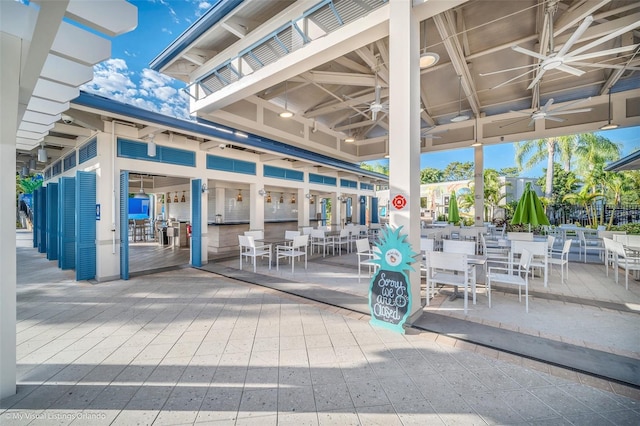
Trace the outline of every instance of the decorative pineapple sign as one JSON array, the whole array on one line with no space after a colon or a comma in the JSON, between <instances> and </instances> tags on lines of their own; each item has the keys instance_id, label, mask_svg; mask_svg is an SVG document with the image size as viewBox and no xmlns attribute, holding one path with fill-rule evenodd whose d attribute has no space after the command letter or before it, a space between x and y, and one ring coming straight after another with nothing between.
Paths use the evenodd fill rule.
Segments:
<instances>
[{"instance_id":1,"label":"decorative pineapple sign","mask_svg":"<svg viewBox=\"0 0 640 426\"><path fill-rule=\"evenodd\" d=\"M382 230L379 243L377 245L379 252L372 261L380 265L370 284L369 302L372 324L384 327L404 334L404 324L411 310L412 302L410 283L409 279L405 271L414 269L411 264L418 253L413 252L410 245L406 240L407 234L400 235L402 226L394 229L389 226Z\"/></svg>"}]
</instances>

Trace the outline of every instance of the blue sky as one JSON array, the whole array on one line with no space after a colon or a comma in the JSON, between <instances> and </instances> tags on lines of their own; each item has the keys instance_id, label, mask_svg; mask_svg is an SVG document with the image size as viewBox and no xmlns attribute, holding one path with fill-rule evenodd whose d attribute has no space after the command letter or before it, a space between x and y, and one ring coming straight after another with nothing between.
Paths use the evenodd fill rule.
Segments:
<instances>
[{"instance_id":1,"label":"blue sky","mask_svg":"<svg viewBox=\"0 0 640 426\"><path fill-rule=\"evenodd\" d=\"M94 80L82 87L83 90L153 111L180 118L188 118L189 97L181 90L185 84L149 69L149 63L218 0L203 1L197 0L149 0L147 1L129 1L138 8L138 27L133 31L112 39L112 54L110 59L94 67ZM430 167L441 169L453 161L473 161L473 148L469 148L430 154L422 154L421 159L421 168ZM515 165L513 143L484 147L485 168L498 169ZM622 156L626 155L640 148L640 127L601 132L605 137L622 144ZM523 176L540 177L544 163L535 168L524 172ZM379 162L386 163L386 159Z\"/></svg>"}]
</instances>

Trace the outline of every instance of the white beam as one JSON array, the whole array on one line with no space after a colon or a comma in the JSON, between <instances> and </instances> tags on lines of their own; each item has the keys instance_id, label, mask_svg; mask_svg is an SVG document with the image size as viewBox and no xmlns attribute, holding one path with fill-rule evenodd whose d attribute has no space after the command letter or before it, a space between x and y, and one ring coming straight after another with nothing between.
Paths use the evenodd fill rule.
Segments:
<instances>
[{"instance_id":1,"label":"white beam","mask_svg":"<svg viewBox=\"0 0 640 426\"><path fill-rule=\"evenodd\" d=\"M110 36L117 36L133 30L137 27L138 21L138 11L137 7L123 0L97 1L75 0L71 0L67 8L66 16L88 27ZM40 0L41 5L48 2Z\"/></svg>"},{"instance_id":2,"label":"white beam","mask_svg":"<svg viewBox=\"0 0 640 426\"><path fill-rule=\"evenodd\" d=\"M82 64L51 54L47 58L41 72L41 77L71 86L78 87L92 80L93 78L93 68L90 66Z\"/></svg>"},{"instance_id":3,"label":"white beam","mask_svg":"<svg viewBox=\"0 0 640 426\"><path fill-rule=\"evenodd\" d=\"M59 123L56 123L53 131L57 133L66 134L77 136L88 137L94 133L89 129L85 128L71 125L57 122Z\"/></svg>"},{"instance_id":4,"label":"white beam","mask_svg":"<svg viewBox=\"0 0 640 426\"><path fill-rule=\"evenodd\" d=\"M69 109L69 102L58 102L47 99L41 98L36 96L32 96L27 106L28 110L41 112L51 114L59 114L64 112Z\"/></svg>"},{"instance_id":5,"label":"white beam","mask_svg":"<svg viewBox=\"0 0 640 426\"><path fill-rule=\"evenodd\" d=\"M86 65L92 66L109 58L111 54L111 41L66 22L62 22L52 46L51 51L59 56L82 63Z\"/></svg>"},{"instance_id":6,"label":"white beam","mask_svg":"<svg viewBox=\"0 0 640 426\"><path fill-rule=\"evenodd\" d=\"M61 84L50 80L39 78L33 90L32 95L36 97L62 104L72 100L79 96L79 89L65 84ZM27 109L31 109L28 106Z\"/></svg>"}]
</instances>

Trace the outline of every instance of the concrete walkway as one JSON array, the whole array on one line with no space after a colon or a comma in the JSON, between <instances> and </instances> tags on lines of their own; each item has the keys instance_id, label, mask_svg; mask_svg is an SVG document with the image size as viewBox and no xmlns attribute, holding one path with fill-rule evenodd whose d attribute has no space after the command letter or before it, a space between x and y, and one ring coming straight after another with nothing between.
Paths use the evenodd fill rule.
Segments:
<instances>
[{"instance_id":1,"label":"concrete walkway","mask_svg":"<svg viewBox=\"0 0 640 426\"><path fill-rule=\"evenodd\" d=\"M191 268L181 269L94 285L70 280L67 275L28 246L28 236L18 235L18 261L21 268L18 287L18 394L0 402L0 417L2 425L25 424L235 424L388 425L487 424L532 425L536 424L635 425L640 421L640 397L634 389L432 333L412 329L404 336L371 326L364 315Z\"/></svg>"}]
</instances>

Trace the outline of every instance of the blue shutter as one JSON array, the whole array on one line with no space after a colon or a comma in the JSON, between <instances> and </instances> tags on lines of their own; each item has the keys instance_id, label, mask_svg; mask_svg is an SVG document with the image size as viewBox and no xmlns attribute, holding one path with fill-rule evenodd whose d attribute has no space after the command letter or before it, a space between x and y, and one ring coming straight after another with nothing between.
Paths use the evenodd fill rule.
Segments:
<instances>
[{"instance_id":1,"label":"blue shutter","mask_svg":"<svg viewBox=\"0 0 640 426\"><path fill-rule=\"evenodd\" d=\"M47 248L47 260L58 260L58 250L59 246L58 241L58 183L49 183L46 188L47 192L47 201L48 199L47 208L46 228Z\"/></svg>"},{"instance_id":2,"label":"blue shutter","mask_svg":"<svg viewBox=\"0 0 640 426\"><path fill-rule=\"evenodd\" d=\"M38 220L37 213L39 206L39 201L38 197L39 197L40 188L36 188L32 195L32 228L33 248L38 248Z\"/></svg>"},{"instance_id":3,"label":"blue shutter","mask_svg":"<svg viewBox=\"0 0 640 426\"><path fill-rule=\"evenodd\" d=\"M358 222L362 225L366 224L366 197L361 195L360 200L360 222Z\"/></svg>"},{"instance_id":4,"label":"blue shutter","mask_svg":"<svg viewBox=\"0 0 640 426\"><path fill-rule=\"evenodd\" d=\"M75 190L76 208L76 277L76 281L94 279L96 271L96 175L92 172L88 172L76 171L76 186Z\"/></svg>"},{"instance_id":5,"label":"blue shutter","mask_svg":"<svg viewBox=\"0 0 640 426\"><path fill-rule=\"evenodd\" d=\"M351 218L351 222L353 222L352 211L352 198L350 197L348 197L346 201L346 216L347 218Z\"/></svg>"},{"instance_id":6,"label":"blue shutter","mask_svg":"<svg viewBox=\"0 0 640 426\"><path fill-rule=\"evenodd\" d=\"M121 171L120 174L120 278L124 280L129 280L129 267L128 220L129 200L128 187L129 175L128 171Z\"/></svg>"},{"instance_id":7,"label":"blue shutter","mask_svg":"<svg viewBox=\"0 0 640 426\"><path fill-rule=\"evenodd\" d=\"M60 194L60 228L59 232L60 236L60 242L59 265L61 269L75 269L75 249L76 233L75 223L76 219L75 215L76 211L75 207L76 203L75 194L75 178L71 177L61 177L59 192Z\"/></svg>"},{"instance_id":8,"label":"blue shutter","mask_svg":"<svg viewBox=\"0 0 640 426\"><path fill-rule=\"evenodd\" d=\"M38 253L46 253L46 204L46 187L41 187L39 193L39 207L37 212L38 222Z\"/></svg>"},{"instance_id":9,"label":"blue shutter","mask_svg":"<svg viewBox=\"0 0 640 426\"><path fill-rule=\"evenodd\" d=\"M379 223L378 208L378 198L376 197L372 197L371 200L371 223Z\"/></svg>"},{"instance_id":10,"label":"blue shutter","mask_svg":"<svg viewBox=\"0 0 640 426\"><path fill-rule=\"evenodd\" d=\"M202 266L201 243L201 237L202 231L201 227L202 219L202 195L201 190L202 184L200 179L193 179L191 183L191 208L192 212L191 223L192 228L191 247L191 262L192 266L198 267Z\"/></svg>"},{"instance_id":11,"label":"blue shutter","mask_svg":"<svg viewBox=\"0 0 640 426\"><path fill-rule=\"evenodd\" d=\"M322 226L326 226L327 225L326 220L327 222L327 204L326 199L323 199L321 202L321 224Z\"/></svg>"}]
</instances>

